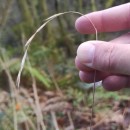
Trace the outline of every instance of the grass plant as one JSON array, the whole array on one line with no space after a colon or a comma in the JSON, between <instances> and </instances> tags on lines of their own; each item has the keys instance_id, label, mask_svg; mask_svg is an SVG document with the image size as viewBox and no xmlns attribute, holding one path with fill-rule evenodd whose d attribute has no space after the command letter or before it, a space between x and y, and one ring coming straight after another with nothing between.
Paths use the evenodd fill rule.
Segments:
<instances>
[{"instance_id":1,"label":"grass plant","mask_svg":"<svg viewBox=\"0 0 130 130\"><path fill-rule=\"evenodd\" d=\"M71 1L71 4L74 4L73 10L78 10L78 12L73 11L62 12L70 9L69 0L64 1L56 0L54 1L55 5L54 6L55 10L51 11L47 0L34 1L28 0L18 0L19 6L21 10L22 14L24 20L19 24L15 25L12 29L18 39L22 43L21 48L14 47L10 48L5 48L4 54L1 50L0 61L1 86L3 86L2 82L5 80L9 86L10 90L10 97L9 106L6 106L4 111L0 112L0 122L1 120L0 130L14 129L15 130L50 130L77 129L75 122L75 117L83 122L79 117L73 116L77 111L81 113L81 109L91 108L92 104L92 97L89 93L93 92L92 88L86 88L87 84L82 84L83 89L78 86L80 86L79 81L76 70L74 66L73 59L66 49L74 52L72 48L77 46L81 42L87 39L95 39L95 35L85 36L73 34L74 30L72 30L72 23L74 19L74 13L80 16L84 15L81 12L89 12L88 8L94 11L99 9L100 5L101 4L94 0L88 1L81 0L75 1ZM112 101L118 101L122 99L129 100L129 94L127 90L128 95L124 97L124 93L109 93L105 91L101 88L96 88L96 92L95 99L96 105L95 111L97 112L105 111L106 107L108 109L112 108ZM5 29L6 25L9 15L9 11L13 0L9 0L7 8L4 12L5 17L6 18L2 17L4 22L0 22L4 24L1 31ZM66 128L59 126L60 122L62 124L61 116L65 116L67 124L69 124L70 128ZM102 2L105 8L111 7L112 5L116 3L115 0L111 0ZM25 45L24 48L25 52L21 63L20 72L19 69L20 58L16 58L16 54L20 55L23 49L23 45ZM69 105L69 111L67 108L67 115L64 115L65 108L68 104L70 101L74 108L72 109ZM19 70L19 74L17 80L17 88L15 82L16 75ZM89 19L96 32L96 40L97 38L97 32L95 27L90 19ZM50 22L55 19L56 17L58 21L53 21L51 24ZM101 40L105 38L101 35L100 35ZM53 102L50 103L48 102L54 98ZM2 75L4 71L6 79ZM31 38L26 42L26 39L29 37ZM49 95L47 100L45 95ZM2 105L0 101L0 111ZM59 107L63 111L60 113ZM86 111L83 115L88 114ZM28 91L24 91L26 87ZM71 14L71 18L68 16ZM33 33L36 29L36 31L33 35ZM4 48L0 46L0 49ZM0 96L2 93L0 90ZM100 103L104 105L100 106ZM58 110L58 113L54 110ZM43 111L47 109L47 112ZM7 128L8 125L11 128ZM67 98L62 98L65 96ZM86 2L87 6L85 7ZM57 13L54 15L51 14ZM50 18L49 15L52 15ZM53 97L52 99L48 98ZM70 45L69 43L73 43Z\"/></svg>"}]
</instances>

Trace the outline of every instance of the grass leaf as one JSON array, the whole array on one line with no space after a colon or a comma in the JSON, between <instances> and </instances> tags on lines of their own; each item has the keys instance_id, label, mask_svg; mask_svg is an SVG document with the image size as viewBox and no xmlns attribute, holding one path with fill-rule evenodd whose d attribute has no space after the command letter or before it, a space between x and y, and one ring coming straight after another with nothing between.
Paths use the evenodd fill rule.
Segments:
<instances>
[{"instance_id":1,"label":"grass leaf","mask_svg":"<svg viewBox=\"0 0 130 130\"><path fill-rule=\"evenodd\" d=\"M89 17L86 16L79 12L71 11L67 11L69 12L66 12L55 14L45 20L46 22L39 27L35 32L29 39L26 43L25 46L25 52L22 60L21 63L20 69L18 74L16 83L18 88L19 88L20 83L20 79L22 71L24 67L25 61L27 57L27 55L28 49L32 40L33 40L37 33L41 31L47 24L48 23L54 19L55 18L62 15L67 14L79 14L80 16L84 16L85 18L89 20L93 27L95 31L96 37L96 41L97 39L97 30L95 26Z\"/></svg>"},{"instance_id":2,"label":"grass leaf","mask_svg":"<svg viewBox=\"0 0 130 130\"><path fill-rule=\"evenodd\" d=\"M48 88L52 87L51 86L51 80L48 78L50 77L48 77L45 75L44 75L41 73L40 72L38 69L31 67L27 67L27 68L30 72L36 79L40 81Z\"/></svg>"}]
</instances>

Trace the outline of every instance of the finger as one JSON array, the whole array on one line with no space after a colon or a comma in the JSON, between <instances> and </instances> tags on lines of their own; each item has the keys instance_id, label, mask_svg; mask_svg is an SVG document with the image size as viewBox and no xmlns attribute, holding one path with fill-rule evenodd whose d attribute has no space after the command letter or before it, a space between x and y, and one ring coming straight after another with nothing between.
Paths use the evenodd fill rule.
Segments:
<instances>
[{"instance_id":1,"label":"finger","mask_svg":"<svg viewBox=\"0 0 130 130\"><path fill-rule=\"evenodd\" d=\"M130 44L130 33L127 33L117 38L115 38L115 39L110 41L111 43L116 44ZM87 65L82 64L78 58L77 56L75 59L75 64L78 69L82 71L93 71L95 70L91 68L86 66ZM124 43L124 41L125 41L125 42Z\"/></svg>"},{"instance_id":2,"label":"finger","mask_svg":"<svg viewBox=\"0 0 130 130\"><path fill-rule=\"evenodd\" d=\"M112 91L116 91L129 86L129 82L128 82L130 78L127 76L122 75L118 76L119 75L112 75L114 76L109 76L104 79L102 83L104 88L107 90Z\"/></svg>"},{"instance_id":3,"label":"finger","mask_svg":"<svg viewBox=\"0 0 130 130\"><path fill-rule=\"evenodd\" d=\"M102 72L96 71L96 75L95 75L95 72L84 72L84 71L81 71L79 72L79 76L80 78L83 82L87 82L87 83L93 83L94 79L94 77L96 82L103 80L105 78L110 75L110 74L107 73L102 73ZM95 77L96 76L96 77Z\"/></svg>"},{"instance_id":4,"label":"finger","mask_svg":"<svg viewBox=\"0 0 130 130\"><path fill-rule=\"evenodd\" d=\"M129 76L121 75L111 75L106 73L106 74L99 72L96 73L95 81L97 82L101 80L102 80L102 84L105 89L109 91L117 91L121 89L126 87L130 87L130 78ZM84 82L91 83L93 83L94 78L95 74L94 72L86 72L88 73L81 71L80 70L79 75L80 79Z\"/></svg>"},{"instance_id":5,"label":"finger","mask_svg":"<svg viewBox=\"0 0 130 130\"><path fill-rule=\"evenodd\" d=\"M77 51L77 56L81 63L91 68L101 71L111 73L123 74L130 75L130 60L127 58L130 57L130 44L114 44L110 42L96 41L88 41L90 42L86 42L80 45Z\"/></svg>"},{"instance_id":6,"label":"finger","mask_svg":"<svg viewBox=\"0 0 130 130\"><path fill-rule=\"evenodd\" d=\"M122 30L126 30L130 28L130 3L129 3L115 7L104 10L91 13L84 16L82 16L76 20L75 25L76 28L80 33L87 34L95 33L94 27L92 25L90 21L91 20L97 29L98 32L110 32Z\"/></svg>"},{"instance_id":7,"label":"finger","mask_svg":"<svg viewBox=\"0 0 130 130\"><path fill-rule=\"evenodd\" d=\"M78 57L76 57L75 60L75 64L77 68L78 69L83 71L87 71L85 72L90 71L94 71L94 69L90 68L83 64L78 60Z\"/></svg>"},{"instance_id":8,"label":"finger","mask_svg":"<svg viewBox=\"0 0 130 130\"><path fill-rule=\"evenodd\" d=\"M110 41L111 43L118 44L130 44L130 32L127 33L121 36Z\"/></svg>"}]
</instances>

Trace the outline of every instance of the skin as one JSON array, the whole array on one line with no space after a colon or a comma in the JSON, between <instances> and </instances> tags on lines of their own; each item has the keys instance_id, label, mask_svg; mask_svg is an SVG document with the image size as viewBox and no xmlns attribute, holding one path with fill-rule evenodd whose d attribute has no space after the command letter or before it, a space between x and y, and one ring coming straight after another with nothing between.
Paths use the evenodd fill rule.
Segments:
<instances>
[{"instance_id":1,"label":"skin","mask_svg":"<svg viewBox=\"0 0 130 130\"><path fill-rule=\"evenodd\" d=\"M77 51L77 55L75 59L75 62L76 66L79 70L79 76L81 80L88 83L92 83L93 82L95 70L97 71L96 77L96 81L98 81L102 80L103 87L108 90L111 91L116 91L121 89L125 87L130 87L130 33L127 33L113 40L108 42L102 41L88 41L83 43L78 47ZM122 5L111 8L104 10L95 12L88 14L86 14L86 17L89 17L97 29L98 32L113 32L125 30L129 30L130 28L130 3L129 3ZM82 16L76 20L75 25L77 31L83 34L92 34L96 33L90 21L83 16Z\"/></svg>"}]
</instances>

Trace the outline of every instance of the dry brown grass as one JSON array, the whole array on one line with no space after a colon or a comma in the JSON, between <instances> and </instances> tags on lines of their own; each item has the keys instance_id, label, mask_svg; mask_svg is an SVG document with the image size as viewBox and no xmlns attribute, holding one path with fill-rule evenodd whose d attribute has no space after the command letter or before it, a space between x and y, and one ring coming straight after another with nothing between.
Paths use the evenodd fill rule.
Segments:
<instances>
[{"instance_id":1,"label":"dry brown grass","mask_svg":"<svg viewBox=\"0 0 130 130\"><path fill-rule=\"evenodd\" d=\"M31 67L31 65L29 61L28 54L28 50L31 43L35 36L50 22L54 19L62 15L67 14L77 14L81 16L83 16L87 19L89 20L93 27L95 31L96 39L97 41L97 30L95 26L89 17L86 16L79 12L71 11L67 11L69 12L66 12L55 14L51 16L44 21L46 22L42 24L29 39L26 43L25 46L25 50L24 55L22 59L20 69L17 77L17 81L16 83L19 90L20 86L20 82L21 74L25 64L26 59L28 59L29 66ZM37 93L36 81L34 77L32 76L34 75L31 75L32 79L32 85L34 93L35 100L36 110L37 108L36 112L37 120L37 129L40 130L40 126L41 126L43 130L46 130L46 128L43 121L43 118L41 110L39 103L39 101ZM51 113L53 124L56 130L59 130L58 125L56 120L56 116L54 111L51 111ZM68 115L69 117L70 123L74 130L74 126L70 115ZM95 90L95 86L94 84L93 91L93 104L92 104L94 107L94 98ZM92 129L91 125L92 119L91 117L90 126L90 130ZM93 114L93 106L92 108L92 116ZM95 75L96 77L96 73L95 71ZM31 74L31 69L30 72ZM95 81L95 78L94 79Z\"/></svg>"}]
</instances>

